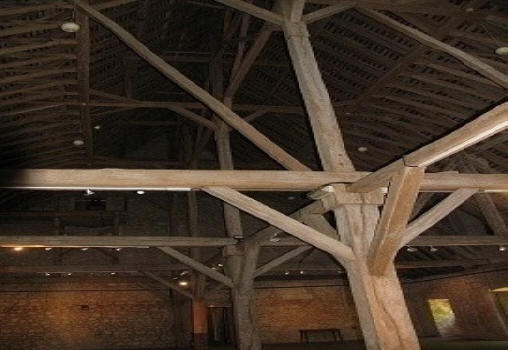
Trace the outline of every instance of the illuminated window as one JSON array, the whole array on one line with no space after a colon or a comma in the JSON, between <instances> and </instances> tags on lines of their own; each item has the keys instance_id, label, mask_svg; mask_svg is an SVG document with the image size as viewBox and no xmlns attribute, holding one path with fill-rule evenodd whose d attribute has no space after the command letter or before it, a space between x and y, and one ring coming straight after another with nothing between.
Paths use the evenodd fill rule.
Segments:
<instances>
[{"instance_id":1,"label":"illuminated window","mask_svg":"<svg viewBox=\"0 0 508 350\"><path fill-rule=\"evenodd\" d=\"M428 302L437 328L442 337L447 337L452 336L457 334L456 318L450 303L449 299L429 299Z\"/></svg>"}]
</instances>

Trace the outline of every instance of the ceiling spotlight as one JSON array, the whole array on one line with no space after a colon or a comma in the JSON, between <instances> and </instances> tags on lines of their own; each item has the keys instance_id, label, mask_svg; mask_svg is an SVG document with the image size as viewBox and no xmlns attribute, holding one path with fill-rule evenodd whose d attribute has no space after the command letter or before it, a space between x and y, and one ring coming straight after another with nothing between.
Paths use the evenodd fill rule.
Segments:
<instances>
[{"instance_id":1,"label":"ceiling spotlight","mask_svg":"<svg viewBox=\"0 0 508 350\"><path fill-rule=\"evenodd\" d=\"M145 191L144 190L138 190L135 192L139 195L141 195L145 194Z\"/></svg>"},{"instance_id":2,"label":"ceiling spotlight","mask_svg":"<svg viewBox=\"0 0 508 350\"><path fill-rule=\"evenodd\" d=\"M302 270L299 271L300 275L303 275L305 272Z\"/></svg>"},{"instance_id":3,"label":"ceiling spotlight","mask_svg":"<svg viewBox=\"0 0 508 350\"><path fill-rule=\"evenodd\" d=\"M116 272L111 272L110 275L116 275Z\"/></svg>"},{"instance_id":4,"label":"ceiling spotlight","mask_svg":"<svg viewBox=\"0 0 508 350\"><path fill-rule=\"evenodd\" d=\"M244 236L242 235L233 235L233 238L237 240L243 240L244 238Z\"/></svg>"},{"instance_id":5,"label":"ceiling spotlight","mask_svg":"<svg viewBox=\"0 0 508 350\"><path fill-rule=\"evenodd\" d=\"M290 274L290 272L289 271L285 271L284 274L285 276L286 274L286 276Z\"/></svg>"},{"instance_id":6,"label":"ceiling spotlight","mask_svg":"<svg viewBox=\"0 0 508 350\"><path fill-rule=\"evenodd\" d=\"M437 252L438 250L439 249L433 246L430 246L429 250L431 251L429 252Z\"/></svg>"},{"instance_id":7,"label":"ceiling spotlight","mask_svg":"<svg viewBox=\"0 0 508 350\"><path fill-rule=\"evenodd\" d=\"M217 270L217 267L214 266L210 268L213 270Z\"/></svg>"},{"instance_id":8,"label":"ceiling spotlight","mask_svg":"<svg viewBox=\"0 0 508 350\"><path fill-rule=\"evenodd\" d=\"M96 193L90 189L86 189L85 194L85 196L90 196Z\"/></svg>"},{"instance_id":9,"label":"ceiling spotlight","mask_svg":"<svg viewBox=\"0 0 508 350\"><path fill-rule=\"evenodd\" d=\"M188 286L188 282L184 280L180 281L177 283L181 286Z\"/></svg>"},{"instance_id":10,"label":"ceiling spotlight","mask_svg":"<svg viewBox=\"0 0 508 350\"><path fill-rule=\"evenodd\" d=\"M277 237L277 235L273 235L275 236L271 236L273 237L269 239L270 242L274 242L275 243L280 241L280 239L281 238Z\"/></svg>"},{"instance_id":11,"label":"ceiling spotlight","mask_svg":"<svg viewBox=\"0 0 508 350\"><path fill-rule=\"evenodd\" d=\"M218 267L222 267L225 266L221 263L218 263L217 265Z\"/></svg>"},{"instance_id":12,"label":"ceiling spotlight","mask_svg":"<svg viewBox=\"0 0 508 350\"><path fill-rule=\"evenodd\" d=\"M72 33L76 32L80 30L80 26L76 23L74 22L64 22L60 27L62 31Z\"/></svg>"},{"instance_id":13,"label":"ceiling spotlight","mask_svg":"<svg viewBox=\"0 0 508 350\"><path fill-rule=\"evenodd\" d=\"M364 146L361 146L357 148L358 151L364 153L362 152L366 152L368 149L368 148Z\"/></svg>"},{"instance_id":14,"label":"ceiling spotlight","mask_svg":"<svg viewBox=\"0 0 508 350\"><path fill-rule=\"evenodd\" d=\"M50 276L51 274L46 272L45 275L46 276Z\"/></svg>"},{"instance_id":15,"label":"ceiling spotlight","mask_svg":"<svg viewBox=\"0 0 508 350\"><path fill-rule=\"evenodd\" d=\"M77 139L73 141L73 144L76 146L80 146L84 145L84 141L80 139Z\"/></svg>"},{"instance_id":16,"label":"ceiling spotlight","mask_svg":"<svg viewBox=\"0 0 508 350\"><path fill-rule=\"evenodd\" d=\"M116 251L120 251L123 249L120 247L115 248Z\"/></svg>"},{"instance_id":17,"label":"ceiling spotlight","mask_svg":"<svg viewBox=\"0 0 508 350\"><path fill-rule=\"evenodd\" d=\"M499 246L499 251L503 252L507 250L508 248L505 246Z\"/></svg>"},{"instance_id":18,"label":"ceiling spotlight","mask_svg":"<svg viewBox=\"0 0 508 350\"><path fill-rule=\"evenodd\" d=\"M14 247L13 250L16 251L21 251L25 248L23 247Z\"/></svg>"},{"instance_id":19,"label":"ceiling spotlight","mask_svg":"<svg viewBox=\"0 0 508 350\"><path fill-rule=\"evenodd\" d=\"M86 247L81 248L82 251L86 251L90 248Z\"/></svg>"},{"instance_id":20,"label":"ceiling spotlight","mask_svg":"<svg viewBox=\"0 0 508 350\"><path fill-rule=\"evenodd\" d=\"M180 274L180 276L183 276L189 273L189 271L185 270L186 271L182 271Z\"/></svg>"},{"instance_id":21,"label":"ceiling spotlight","mask_svg":"<svg viewBox=\"0 0 508 350\"><path fill-rule=\"evenodd\" d=\"M408 246L406 250L407 250L407 252L413 253L418 251L418 249L414 247Z\"/></svg>"},{"instance_id":22,"label":"ceiling spotlight","mask_svg":"<svg viewBox=\"0 0 508 350\"><path fill-rule=\"evenodd\" d=\"M67 276L71 276L73 274L69 272L68 274L67 272Z\"/></svg>"},{"instance_id":23,"label":"ceiling spotlight","mask_svg":"<svg viewBox=\"0 0 508 350\"><path fill-rule=\"evenodd\" d=\"M52 249L52 247L45 247L44 250L47 251L51 251Z\"/></svg>"},{"instance_id":24,"label":"ceiling spotlight","mask_svg":"<svg viewBox=\"0 0 508 350\"><path fill-rule=\"evenodd\" d=\"M95 130L99 130L103 127L99 124L97 125L95 125L94 128Z\"/></svg>"},{"instance_id":25,"label":"ceiling spotlight","mask_svg":"<svg viewBox=\"0 0 508 350\"><path fill-rule=\"evenodd\" d=\"M508 55L508 46L500 46L502 47L498 47L495 51L496 54L499 55Z\"/></svg>"}]
</instances>

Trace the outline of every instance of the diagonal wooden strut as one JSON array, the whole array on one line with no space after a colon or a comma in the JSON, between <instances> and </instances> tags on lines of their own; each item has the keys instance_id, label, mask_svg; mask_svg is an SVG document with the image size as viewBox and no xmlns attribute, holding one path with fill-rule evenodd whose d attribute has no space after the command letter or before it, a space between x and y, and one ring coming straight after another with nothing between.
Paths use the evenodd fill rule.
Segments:
<instances>
[{"instance_id":1,"label":"diagonal wooden strut","mask_svg":"<svg viewBox=\"0 0 508 350\"><path fill-rule=\"evenodd\" d=\"M285 167L294 170L310 170L309 168L290 155L284 150L261 133L226 106L173 67L167 63L160 57L154 53L132 35L111 19L103 15L98 11L79 0L74 2L92 18L113 32L122 41L150 64L164 75L211 109L218 116L252 142L271 157Z\"/></svg>"},{"instance_id":2,"label":"diagonal wooden strut","mask_svg":"<svg viewBox=\"0 0 508 350\"><path fill-rule=\"evenodd\" d=\"M233 281L228 277L191 258L170 247L158 247L161 251L179 261L182 263L187 265L193 269L231 288L235 287L234 286Z\"/></svg>"},{"instance_id":3,"label":"diagonal wooden strut","mask_svg":"<svg viewBox=\"0 0 508 350\"><path fill-rule=\"evenodd\" d=\"M508 128L508 102L505 102L480 116L474 120L438 140L431 143L405 156L401 159L382 168L375 172L348 186L348 192L369 192L377 188L385 185L393 175L403 166L410 166L414 167L427 166L477 143L487 138Z\"/></svg>"},{"instance_id":4,"label":"diagonal wooden strut","mask_svg":"<svg viewBox=\"0 0 508 350\"><path fill-rule=\"evenodd\" d=\"M351 248L340 242L275 210L253 199L227 187L206 187L202 189L212 195L242 210L263 220L300 239L345 261L355 260Z\"/></svg>"},{"instance_id":5,"label":"diagonal wooden strut","mask_svg":"<svg viewBox=\"0 0 508 350\"><path fill-rule=\"evenodd\" d=\"M405 229L418 194L420 185L424 175L425 168L413 167L404 167L391 180L387 197L369 249L368 261L371 272L376 275L383 275L391 265L400 246L400 242L402 237L402 233Z\"/></svg>"}]
</instances>

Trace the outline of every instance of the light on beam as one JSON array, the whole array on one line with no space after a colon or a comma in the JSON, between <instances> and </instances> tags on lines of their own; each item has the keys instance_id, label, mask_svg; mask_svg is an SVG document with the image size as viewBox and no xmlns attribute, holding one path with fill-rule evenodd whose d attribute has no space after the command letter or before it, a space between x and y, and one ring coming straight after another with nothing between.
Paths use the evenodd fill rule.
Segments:
<instances>
[{"instance_id":1,"label":"light on beam","mask_svg":"<svg viewBox=\"0 0 508 350\"><path fill-rule=\"evenodd\" d=\"M17 252L21 251L25 248L23 247L14 247L13 250Z\"/></svg>"}]
</instances>

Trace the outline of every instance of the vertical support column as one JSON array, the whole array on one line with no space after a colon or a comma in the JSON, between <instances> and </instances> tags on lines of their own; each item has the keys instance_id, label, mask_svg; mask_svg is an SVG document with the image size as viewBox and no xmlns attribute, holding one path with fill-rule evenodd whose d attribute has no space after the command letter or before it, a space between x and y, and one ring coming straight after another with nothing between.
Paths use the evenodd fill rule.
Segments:
<instances>
[{"instance_id":1,"label":"vertical support column","mask_svg":"<svg viewBox=\"0 0 508 350\"><path fill-rule=\"evenodd\" d=\"M207 305L205 301L201 299L193 299L192 304L193 327L194 350L203 350L208 349L208 310Z\"/></svg>"},{"instance_id":2,"label":"vertical support column","mask_svg":"<svg viewBox=\"0 0 508 350\"><path fill-rule=\"evenodd\" d=\"M379 218L378 203L372 203L363 195L336 191L336 202L338 206L335 212L339 234L343 242L349 245L353 250L355 258L352 262L345 263L336 257L346 268L364 336L367 350L419 350L419 344L406 307L401 287L392 261L382 275L373 275L368 266L368 253ZM327 90L319 70L309 38L307 26L302 20L302 16L305 0L284 1L280 0L277 5L284 18L283 29L289 52L313 131L317 147L324 171L347 171L355 169L346 152L336 115Z\"/></svg>"},{"instance_id":3,"label":"vertical support column","mask_svg":"<svg viewBox=\"0 0 508 350\"><path fill-rule=\"evenodd\" d=\"M226 272L236 285L231 291L235 329L236 347L240 350L261 350L261 345L254 319L252 300L254 291L253 286L254 272L260 247L247 247L244 251L240 251L234 247L227 247L223 250L226 257ZM218 123L218 128L215 134L215 139L220 169L230 170L234 169L230 140L230 134L225 123L215 118ZM231 108L232 104L232 97L224 98L223 83L223 67L222 57L216 57L212 62L210 68L210 81L214 97L224 100L224 104ZM243 229L239 209L224 202L224 216L227 235L231 237L243 236Z\"/></svg>"},{"instance_id":4,"label":"vertical support column","mask_svg":"<svg viewBox=\"0 0 508 350\"><path fill-rule=\"evenodd\" d=\"M338 224L338 228L341 233L344 242L351 246L356 258L353 262L344 265L348 275L350 286L356 306L367 349L372 350L416 350L420 348L405 302L403 293L393 263L391 263L382 275L374 275L368 267L367 258L374 231L379 219L379 212L376 204L344 204L335 210Z\"/></svg>"}]
</instances>

